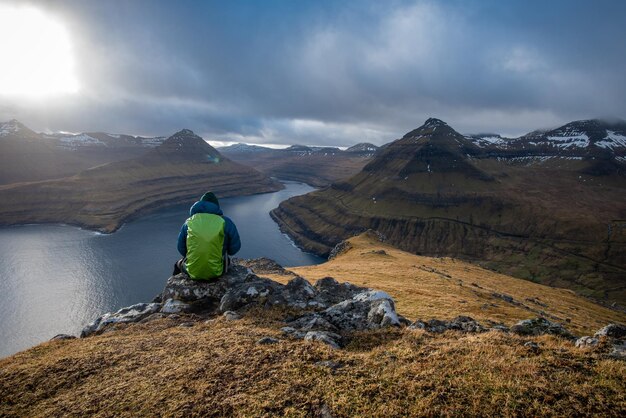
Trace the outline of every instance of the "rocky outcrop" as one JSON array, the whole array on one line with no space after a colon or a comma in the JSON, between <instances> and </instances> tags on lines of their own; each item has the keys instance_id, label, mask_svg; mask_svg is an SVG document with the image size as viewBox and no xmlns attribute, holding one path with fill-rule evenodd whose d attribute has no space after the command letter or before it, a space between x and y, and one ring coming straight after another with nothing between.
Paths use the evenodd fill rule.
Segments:
<instances>
[{"instance_id":1,"label":"rocky outcrop","mask_svg":"<svg viewBox=\"0 0 626 418\"><path fill-rule=\"evenodd\" d=\"M161 305L157 303L140 303L131 306L123 308L113 313L106 313L84 328L81 333L81 337L85 337L92 334L99 332L109 325L116 324L137 322L157 312L161 309Z\"/></svg>"},{"instance_id":2,"label":"rocky outcrop","mask_svg":"<svg viewBox=\"0 0 626 418\"><path fill-rule=\"evenodd\" d=\"M458 316L451 321L447 321L432 319L426 322L418 320L409 326L410 329L422 329L430 332L437 333L446 332L444 331L453 330L460 331L469 333L484 332L489 330L490 328L482 325L469 316ZM498 330L502 330L500 327Z\"/></svg>"},{"instance_id":3,"label":"rocky outcrop","mask_svg":"<svg viewBox=\"0 0 626 418\"><path fill-rule=\"evenodd\" d=\"M544 318L539 317L537 318L529 319L521 321L511 327L511 332L521 335L534 336L548 334L560 336L571 339L574 338L572 334L560 324L548 320Z\"/></svg>"},{"instance_id":4,"label":"rocky outcrop","mask_svg":"<svg viewBox=\"0 0 626 418\"><path fill-rule=\"evenodd\" d=\"M573 340L573 335L560 324L541 317L521 321L509 328L502 324L490 321L482 324L468 316L458 316L451 320L432 319L425 321L419 319L412 323L397 313L393 298L385 292L358 286L346 282L340 283L331 277L322 278L312 284L298 275L285 284L259 276L247 267L235 263L226 275L212 281L198 281L189 279L184 273L170 277L162 293L151 303L140 303L100 317L83 329L81 338L105 332L113 325L149 321L162 318L211 318L206 322L213 322L218 315L229 321L242 319L252 307L286 309L284 325L281 329L285 338L292 338L324 343L333 348L340 348L346 345L354 332L406 326L411 330L423 330L430 333L453 331L464 333L480 333L490 331L509 332L528 337L549 334ZM618 324L609 324L594 335L580 338L576 342L576 347L595 347L607 340L613 356L617 358L626 358L626 327ZM259 340L259 344L275 344L274 338ZM274 263L263 262L274 271L279 271ZM188 326L194 322L186 322L180 326Z\"/></svg>"},{"instance_id":5,"label":"rocky outcrop","mask_svg":"<svg viewBox=\"0 0 626 418\"><path fill-rule=\"evenodd\" d=\"M184 273L170 277L162 293L156 298L154 303L134 305L114 313L107 313L83 329L81 337L99 333L112 324L139 322L153 314L164 315L191 313L213 316L222 315L228 320L237 320L251 307L278 307L294 309L299 313L288 320L286 335L310 341L321 341L335 348L341 347L349 338L350 332L393 326L399 326L408 322L396 313L394 301L387 293L357 286L347 283L340 283L329 277L320 279L313 285L301 277L292 278L286 285L257 275L243 265L233 265L227 274L214 281L198 281L189 279Z\"/></svg>"},{"instance_id":6,"label":"rocky outcrop","mask_svg":"<svg viewBox=\"0 0 626 418\"><path fill-rule=\"evenodd\" d=\"M626 326L619 324L609 324L596 332L593 337L591 336L584 336L576 340L575 344L577 348L593 349L601 347L606 349L609 357L619 359L626 360Z\"/></svg>"}]
</instances>

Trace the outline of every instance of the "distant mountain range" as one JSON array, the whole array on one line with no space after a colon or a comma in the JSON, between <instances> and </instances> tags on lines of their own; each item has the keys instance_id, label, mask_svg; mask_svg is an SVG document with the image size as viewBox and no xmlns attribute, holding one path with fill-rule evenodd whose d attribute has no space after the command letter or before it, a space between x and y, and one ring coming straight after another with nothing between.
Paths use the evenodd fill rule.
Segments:
<instances>
[{"instance_id":1,"label":"distant mountain range","mask_svg":"<svg viewBox=\"0 0 626 418\"><path fill-rule=\"evenodd\" d=\"M151 149L156 147L165 141L166 137L145 138L136 136L101 133L86 133L76 134L56 133L52 134L36 133L15 119L4 123L0 123L0 184L6 184L59 178L72 175L97 165L139 157Z\"/></svg>"},{"instance_id":2,"label":"distant mountain range","mask_svg":"<svg viewBox=\"0 0 626 418\"><path fill-rule=\"evenodd\" d=\"M626 167L623 122L611 123L597 120L573 122L555 130L532 133L514 140L492 135L463 136L441 120L429 119L420 127L382 148L360 172L348 179L335 182L328 188L284 201L272 214L284 231L306 250L325 255L341 240L370 228L382 232L391 243L417 254L458 257L473 260L498 271L556 286L567 287L596 298L626 302Z\"/></svg>"},{"instance_id":3,"label":"distant mountain range","mask_svg":"<svg viewBox=\"0 0 626 418\"><path fill-rule=\"evenodd\" d=\"M66 223L109 232L116 230L123 222L139 215L156 210L168 205L190 203L207 191L212 190L220 197L236 196L281 190L282 185L254 169L234 162L224 157L200 137L185 128L155 146L154 142L141 140L134 146L148 147L141 156L96 166L67 177L49 180L17 183L0 186L0 224L45 223ZM97 146L91 141L83 147Z\"/></svg>"},{"instance_id":4,"label":"distant mountain range","mask_svg":"<svg viewBox=\"0 0 626 418\"><path fill-rule=\"evenodd\" d=\"M335 181L349 177L362 169L376 152L378 148L372 144L361 143L344 150L334 147L318 147L302 145L293 145L284 149L275 149L259 146L239 143L226 147L218 148L223 154L236 161L253 167L271 176L287 180L300 181L319 187L326 186Z\"/></svg>"}]
</instances>

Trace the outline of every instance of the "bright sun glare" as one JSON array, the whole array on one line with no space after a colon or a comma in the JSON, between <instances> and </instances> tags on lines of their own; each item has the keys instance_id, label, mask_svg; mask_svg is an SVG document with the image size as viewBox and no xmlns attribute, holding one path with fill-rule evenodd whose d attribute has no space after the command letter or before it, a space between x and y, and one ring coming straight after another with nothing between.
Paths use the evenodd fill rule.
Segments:
<instances>
[{"instance_id":1,"label":"bright sun glare","mask_svg":"<svg viewBox=\"0 0 626 418\"><path fill-rule=\"evenodd\" d=\"M30 98L39 98L52 95L74 93L78 90L78 83L74 70L74 61L69 34L63 25L36 9L32 8L0 6L0 95Z\"/></svg>"}]
</instances>

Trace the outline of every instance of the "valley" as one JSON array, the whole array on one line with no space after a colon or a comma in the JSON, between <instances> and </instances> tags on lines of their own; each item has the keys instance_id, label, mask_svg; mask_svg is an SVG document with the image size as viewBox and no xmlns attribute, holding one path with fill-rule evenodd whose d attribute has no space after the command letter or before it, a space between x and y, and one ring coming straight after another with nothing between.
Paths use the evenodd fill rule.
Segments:
<instances>
[{"instance_id":1,"label":"valley","mask_svg":"<svg viewBox=\"0 0 626 418\"><path fill-rule=\"evenodd\" d=\"M223 154L237 162L248 165L265 173L270 176L287 180L303 182L316 187L325 187L332 183L352 176L360 171L371 159L378 149L374 144L361 143L344 150L333 147L326 147L292 146L285 149L274 149L243 144L237 144L219 149Z\"/></svg>"}]
</instances>

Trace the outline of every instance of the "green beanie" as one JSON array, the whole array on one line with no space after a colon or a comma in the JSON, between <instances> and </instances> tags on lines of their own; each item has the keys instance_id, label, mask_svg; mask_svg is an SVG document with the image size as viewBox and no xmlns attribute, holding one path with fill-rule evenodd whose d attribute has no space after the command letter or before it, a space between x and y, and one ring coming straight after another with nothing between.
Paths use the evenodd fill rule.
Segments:
<instances>
[{"instance_id":1,"label":"green beanie","mask_svg":"<svg viewBox=\"0 0 626 418\"><path fill-rule=\"evenodd\" d=\"M213 192L207 192L202 196L200 200L203 201L207 201L211 202L215 204L219 207L219 202L217 198Z\"/></svg>"}]
</instances>

